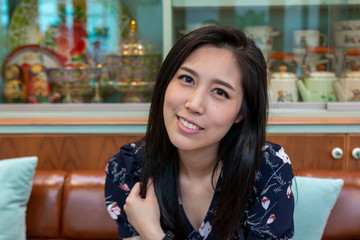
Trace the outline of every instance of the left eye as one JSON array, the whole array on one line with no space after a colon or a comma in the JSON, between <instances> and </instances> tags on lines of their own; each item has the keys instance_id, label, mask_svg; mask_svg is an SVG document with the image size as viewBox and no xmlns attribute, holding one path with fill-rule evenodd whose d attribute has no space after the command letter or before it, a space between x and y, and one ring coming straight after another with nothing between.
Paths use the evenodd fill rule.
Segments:
<instances>
[{"instance_id":1,"label":"left eye","mask_svg":"<svg viewBox=\"0 0 360 240\"><path fill-rule=\"evenodd\" d=\"M187 76L183 75L185 76L180 76L181 79L186 83L192 83L193 81L193 79L191 77Z\"/></svg>"},{"instance_id":2,"label":"left eye","mask_svg":"<svg viewBox=\"0 0 360 240\"><path fill-rule=\"evenodd\" d=\"M213 91L218 95L223 96L227 98L229 98L228 94L223 90L221 89L214 89Z\"/></svg>"}]
</instances>

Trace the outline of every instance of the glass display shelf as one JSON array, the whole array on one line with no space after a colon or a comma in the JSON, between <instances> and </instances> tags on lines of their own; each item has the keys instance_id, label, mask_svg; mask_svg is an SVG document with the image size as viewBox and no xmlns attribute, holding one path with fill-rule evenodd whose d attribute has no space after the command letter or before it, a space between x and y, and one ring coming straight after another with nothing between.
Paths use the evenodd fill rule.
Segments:
<instances>
[{"instance_id":1,"label":"glass display shelf","mask_svg":"<svg viewBox=\"0 0 360 240\"><path fill-rule=\"evenodd\" d=\"M0 134L56 134L77 133L81 134L98 133L145 133L150 105L147 103L142 103L130 104L120 103L118 104L6 104L0 105ZM360 133L360 110L359 105L350 103L315 103L285 104L271 103L269 108L268 133Z\"/></svg>"},{"instance_id":2,"label":"glass display shelf","mask_svg":"<svg viewBox=\"0 0 360 240\"><path fill-rule=\"evenodd\" d=\"M57 1L35 0L0 0L0 64L4 62L9 55L16 57L29 57L24 53L31 53L33 57L44 58L56 65L62 62L53 58L52 51L44 51L31 45L34 38L42 46L47 45L56 52L59 47L67 47L64 41L51 41L51 34L62 37L75 37L66 34L67 31L82 35L74 27L77 19L81 22L88 35L86 41L88 53L96 60L88 74L79 63L80 58L73 59L72 69L65 68L58 71L52 71L53 75L61 80L67 78L75 80L85 78L84 85L58 84L59 93L63 96L62 100L72 102L68 104L64 103L21 104L5 103L3 91L4 76L0 76L0 104L0 124L4 127L12 125L10 119L15 119L18 125L45 125L52 126L66 124L64 125L129 126L132 120L135 126L145 127L153 81L142 82L118 83L125 81L121 76L125 72L130 73L131 77L138 77L147 69L151 68L152 63L144 58L141 62L148 67L136 70L113 64L119 61L118 44L131 29L131 19L137 20L137 36L132 35L131 40L138 39L153 43L159 48L162 55L151 56L157 61L166 55L176 41L188 31L207 23L223 25L230 25L240 28L247 26L273 26L272 31L277 33L272 39L272 51L293 53L294 43L294 31L302 29L318 31L327 36L326 47L335 48L337 52L337 65L336 74L340 75L342 70L343 51L351 47L336 46L334 24L338 21L360 21L360 2L356 0L256 0L252 1L236 0L133 0L65 0ZM272 126L282 123L287 119L290 125L314 124L318 125L325 118L343 117L343 123L350 117L351 127L357 126L352 118L360 117L360 102L304 102L300 101L295 103L270 103L270 117ZM23 21L26 16L18 7L22 2L31 3L35 9L29 17L32 21ZM18 33L10 28L20 29L21 40L9 41L8 36ZM11 20L17 14L22 23L17 28ZM89 81L90 75L106 81ZM309 117L301 122L295 120L300 117ZM75 92L71 98L65 98L70 92ZM76 8L76 3L82 3L83 8ZM15 53L11 54L16 47L21 47ZM65 24L69 29L62 28L61 24ZM122 103L125 101L141 103ZM100 100L103 103L92 103ZM97 67L101 64L101 72ZM83 88L80 92L77 88Z\"/></svg>"},{"instance_id":3,"label":"glass display shelf","mask_svg":"<svg viewBox=\"0 0 360 240\"><path fill-rule=\"evenodd\" d=\"M340 26L341 23L335 24L336 21L359 20L360 2L355 0L293 0L289 1L281 0L274 0L270 1L266 0L245 1L227 0L202 0L198 1L180 0L163 0L163 39L164 55L168 52L176 41L187 32L201 26L218 24L221 25L230 25L242 29L249 35L250 32L242 28L249 26L272 26L275 33L269 38L261 31L271 31L263 28L257 28L258 35L262 35L260 40L272 41L274 46L271 50L279 52L292 52L294 41L293 30L317 30L326 36L326 40L322 39L318 46L335 47L341 49L352 48L360 48L357 44L344 44L339 42L335 42L334 35L335 30L338 34L348 34L338 32L344 28L353 28L353 30L358 30L358 25L352 27L355 23L346 22L342 23L350 26ZM357 33L349 32L349 37Z\"/></svg>"},{"instance_id":4,"label":"glass display shelf","mask_svg":"<svg viewBox=\"0 0 360 240\"><path fill-rule=\"evenodd\" d=\"M289 0L255 0L251 1L237 0L199 0L195 1L191 0L172 0L172 7L177 8L201 7L223 7L246 6L297 6L320 5L353 5L360 3L356 0Z\"/></svg>"},{"instance_id":5,"label":"glass display shelf","mask_svg":"<svg viewBox=\"0 0 360 240\"><path fill-rule=\"evenodd\" d=\"M119 1L115 0L0 0L0 103L4 104L19 103L86 103L100 102L104 103L149 102L152 93L153 83L162 60L162 50L161 0Z\"/></svg>"},{"instance_id":6,"label":"glass display shelf","mask_svg":"<svg viewBox=\"0 0 360 240\"><path fill-rule=\"evenodd\" d=\"M360 2L355 0L256 0L252 1L232 0L201 0L197 1L183 0L163 0L163 51L164 55L170 50L174 43L190 31L203 26L214 25L229 25L242 30L253 39L263 53L266 60L268 69L270 101L274 103L276 111L281 111L289 106L275 103L294 103L292 107L298 109L307 106L310 110L315 105L304 105L303 103L319 102L325 104L325 111L346 109L352 111L358 111L360 103ZM320 80L316 77L326 73L334 77ZM347 74L351 72L358 72L359 75L350 80ZM287 75L292 77L283 80L279 77ZM285 65L285 73L279 71ZM353 104L343 104L349 101ZM285 80L291 83L284 84Z\"/></svg>"}]
</instances>

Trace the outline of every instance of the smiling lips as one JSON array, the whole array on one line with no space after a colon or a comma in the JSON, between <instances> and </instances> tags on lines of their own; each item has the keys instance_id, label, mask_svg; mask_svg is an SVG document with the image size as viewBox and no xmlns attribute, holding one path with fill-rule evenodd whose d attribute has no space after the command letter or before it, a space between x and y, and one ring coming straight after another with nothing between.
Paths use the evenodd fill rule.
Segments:
<instances>
[{"instance_id":1,"label":"smiling lips","mask_svg":"<svg viewBox=\"0 0 360 240\"><path fill-rule=\"evenodd\" d=\"M178 117L179 120L182 125L186 128L190 130L194 130L198 131L204 129L200 127L193 123L191 123L180 117Z\"/></svg>"}]
</instances>

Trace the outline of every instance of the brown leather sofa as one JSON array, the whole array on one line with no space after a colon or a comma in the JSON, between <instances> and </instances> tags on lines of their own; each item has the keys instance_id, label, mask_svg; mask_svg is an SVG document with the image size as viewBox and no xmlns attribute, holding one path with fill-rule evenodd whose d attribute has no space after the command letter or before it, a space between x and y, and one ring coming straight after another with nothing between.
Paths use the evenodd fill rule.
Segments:
<instances>
[{"instance_id":1,"label":"brown leather sofa","mask_svg":"<svg viewBox=\"0 0 360 240\"><path fill-rule=\"evenodd\" d=\"M79 239L117 239L117 231L115 222L111 219L105 208L104 195L104 189L105 175L103 171L75 171L71 172L57 171L45 171L37 170L35 174L32 192L28 205L27 214L27 238L33 240L38 239L47 240L63 239L61 240ZM330 240L334 239L341 240L360 239L360 172L320 171L310 170L297 173L298 175L318 177L335 178L344 178L344 186L330 216L324 233L323 240Z\"/></svg>"},{"instance_id":2,"label":"brown leather sofa","mask_svg":"<svg viewBox=\"0 0 360 240\"><path fill-rule=\"evenodd\" d=\"M104 171L76 171L72 172L56 171L50 171L36 170L32 190L28 205L26 222L27 226L27 239L40 239L44 240L60 239L64 240L77 239L117 239L117 230L115 221L111 219L105 207L104 192L105 175Z\"/></svg>"}]
</instances>

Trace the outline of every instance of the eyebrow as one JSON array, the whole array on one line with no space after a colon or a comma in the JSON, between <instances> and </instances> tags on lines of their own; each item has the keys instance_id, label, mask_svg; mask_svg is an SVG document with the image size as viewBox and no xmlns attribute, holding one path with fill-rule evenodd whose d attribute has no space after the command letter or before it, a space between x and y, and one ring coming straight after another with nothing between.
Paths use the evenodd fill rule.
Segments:
<instances>
[{"instance_id":1,"label":"eyebrow","mask_svg":"<svg viewBox=\"0 0 360 240\"><path fill-rule=\"evenodd\" d=\"M228 88L234 91L236 91L232 85L225 81L219 79L216 79L212 80L212 82L223 86ZM199 77L198 73L193 70L193 69L183 66L182 66L179 68L190 73L196 77Z\"/></svg>"}]
</instances>

